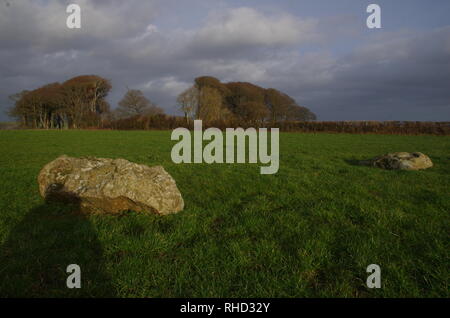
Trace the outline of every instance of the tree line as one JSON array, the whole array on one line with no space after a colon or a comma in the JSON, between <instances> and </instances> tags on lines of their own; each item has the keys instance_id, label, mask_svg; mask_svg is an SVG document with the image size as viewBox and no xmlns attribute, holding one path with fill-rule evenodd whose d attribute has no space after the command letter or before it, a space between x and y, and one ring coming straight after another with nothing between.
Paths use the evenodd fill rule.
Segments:
<instances>
[{"instance_id":1,"label":"tree line","mask_svg":"<svg viewBox=\"0 0 450 318\"><path fill-rule=\"evenodd\" d=\"M114 110L112 110L106 99L112 87L110 81L97 75L85 75L72 78L62 83L51 83L30 91L25 90L9 97L14 101L14 106L9 110L9 114L17 119L21 128L52 129L75 129L92 128L128 130L173 129L180 127L193 128L193 120L200 119L204 121L204 128L215 127L220 129L241 127L245 128L254 127L280 128L281 131L298 132L311 132L389 134L419 134L450 135L450 122L402 122L398 121L382 122L373 121L321 122L316 121L316 116L308 109L297 104L293 98L273 88L265 89L251 83L241 82L222 83L214 77L200 77L195 80L192 86L180 94L177 99L179 109L184 113L183 117L166 115L163 110L150 100L139 90L129 88ZM17 128L12 123L8 123L4 128Z\"/></svg>"},{"instance_id":2,"label":"tree line","mask_svg":"<svg viewBox=\"0 0 450 318\"><path fill-rule=\"evenodd\" d=\"M71 129L116 127L115 122L126 120L128 126L140 127L143 121L155 128L166 125L164 123L158 124L158 120L167 121L168 116L164 115L164 110L151 101L139 90L127 88L127 92L119 102L117 108L112 110L106 98L112 88L111 81L96 75L84 75L72 78L62 83L51 83L30 91L26 90L9 97L15 103L8 113L11 117L17 118L23 128L42 129ZM177 101L179 108L184 114L184 119L188 125L193 119L200 119L207 123L220 122L230 124L259 125L293 120L308 121L316 120L316 116L309 109L299 106L293 98L275 89L266 89L250 83L242 82L221 83L217 78L205 76L196 79L192 87L183 92L178 96ZM171 124L180 120L170 119Z\"/></svg>"}]
</instances>

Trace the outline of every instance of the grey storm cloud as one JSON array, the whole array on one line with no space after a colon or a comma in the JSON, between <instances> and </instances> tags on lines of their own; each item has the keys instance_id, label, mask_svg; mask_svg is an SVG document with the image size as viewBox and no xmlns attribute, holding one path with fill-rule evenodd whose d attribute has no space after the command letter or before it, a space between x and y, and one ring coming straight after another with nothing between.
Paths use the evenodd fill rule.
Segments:
<instances>
[{"instance_id":1,"label":"grey storm cloud","mask_svg":"<svg viewBox=\"0 0 450 318\"><path fill-rule=\"evenodd\" d=\"M5 110L10 103L6 96L25 89L33 89L48 83L65 80L71 77L84 74L96 74L111 79L113 87L109 100L113 108L128 87L140 89L169 113L176 114L176 95L192 84L194 78L203 75L215 76L224 81L250 81L262 86L278 88L294 97L300 104L310 108L323 120L450 120L450 26L423 30L384 31L367 34L354 16L336 15L325 18L305 17L280 10L270 12L247 6L232 7L224 5L219 9L209 7L196 22L178 26L176 14L169 16L175 3L171 1L74 1L82 7L82 29L70 31L65 25L67 1L49 1L11 0L9 7L0 2L0 79L1 83L0 110ZM191 1L193 13L203 1Z\"/></svg>"}]
</instances>

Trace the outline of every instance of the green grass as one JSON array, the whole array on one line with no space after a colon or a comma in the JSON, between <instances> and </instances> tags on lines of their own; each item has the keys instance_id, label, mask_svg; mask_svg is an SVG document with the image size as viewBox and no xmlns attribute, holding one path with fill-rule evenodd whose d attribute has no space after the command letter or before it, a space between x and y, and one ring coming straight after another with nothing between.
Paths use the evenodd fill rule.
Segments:
<instances>
[{"instance_id":1,"label":"green grass","mask_svg":"<svg viewBox=\"0 0 450 318\"><path fill-rule=\"evenodd\" d=\"M307 134L281 134L280 173L270 176L259 175L259 165L174 165L169 157L172 148L169 132L68 131L0 131L0 296L49 297L362 297L449 297L450 137ZM36 178L43 165L63 154L78 156L119 157L151 166L161 164L174 177L185 200L186 209L179 214L166 217L131 213L120 216L77 216L70 213L70 207L45 203L38 193ZM435 164L433 169L420 172L388 171L353 165L354 161L393 151L420 151L430 155ZM82 271L82 290L65 289L67 264L80 264ZM382 271L382 289L371 290L365 286L367 265L380 264Z\"/></svg>"}]
</instances>

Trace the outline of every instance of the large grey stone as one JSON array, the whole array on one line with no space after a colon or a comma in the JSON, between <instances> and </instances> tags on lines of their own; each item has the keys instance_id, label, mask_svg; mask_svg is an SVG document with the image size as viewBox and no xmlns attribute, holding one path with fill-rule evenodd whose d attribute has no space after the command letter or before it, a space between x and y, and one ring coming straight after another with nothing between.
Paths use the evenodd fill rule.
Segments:
<instances>
[{"instance_id":1,"label":"large grey stone","mask_svg":"<svg viewBox=\"0 0 450 318\"><path fill-rule=\"evenodd\" d=\"M392 153L377 157L371 160L361 162L361 164L368 165L384 169L391 170L422 170L427 169L433 167L433 164L430 158L424 154L419 152L412 153L402 152L398 152L396 153Z\"/></svg>"},{"instance_id":2,"label":"large grey stone","mask_svg":"<svg viewBox=\"0 0 450 318\"><path fill-rule=\"evenodd\" d=\"M176 213L184 209L184 202L173 178L166 172L162 166L149 167L145 165L136 164L123 159L79 158L73 158L66 156L62 156L48 164L42 169L38 177L39 191L44 198L51 200L69 201L78 204L82 212L89 213L117 213L129 210L140 212L150 212L165 215Z\"/></svg>"}]
</instances>

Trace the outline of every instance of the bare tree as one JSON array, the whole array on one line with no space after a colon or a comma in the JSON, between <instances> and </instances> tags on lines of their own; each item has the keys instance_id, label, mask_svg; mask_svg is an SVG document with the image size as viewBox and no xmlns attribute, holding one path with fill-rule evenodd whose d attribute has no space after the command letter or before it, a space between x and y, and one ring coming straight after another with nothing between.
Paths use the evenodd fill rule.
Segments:
<instances>
[{"instance_id":1,"label":"bare tree","mask_svg":"<svg viewBox=\"0 0 450 318\"><path fill-rule=\"evenodd\" d=\"M116 111L119 117L123 118L127 118L135 116L144 115L152 115L163 114L164 112L161 108L157 106L148 99L143 95L142 91L138 90L130 90L129 88L127 92L119 103L119 106Z\"/></svg>"},{"instance_id":2,"label":"bare tree","mask_svg":"<svg viewBox=\"0 0 450 318\"><path fill-rule=\"evenodd\" d=\"M184 114L187 121L194 119L197 113L199 106L199 91L198 86L194 85L179 95L177 99L177 102Z\"/></svg>"}]
</instances>

